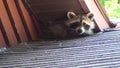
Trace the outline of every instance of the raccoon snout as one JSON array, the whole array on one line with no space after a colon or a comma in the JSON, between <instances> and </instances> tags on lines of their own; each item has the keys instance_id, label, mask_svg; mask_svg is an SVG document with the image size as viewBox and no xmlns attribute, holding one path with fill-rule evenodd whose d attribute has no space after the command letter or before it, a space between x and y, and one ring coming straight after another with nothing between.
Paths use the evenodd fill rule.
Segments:
<instances>
[{"instance_id":1,"label":"raccoon snout","mask_svg":"<svg viewBox=\"0 0 120 68\"><path fill-rule=\"evenodd\" d=\"M80 28L76 29L76 32L81 35L84 34L85 30L84 27L78 27Z\"/></svg>"},{"instance_id":2,"label":"raccoon snout","mask_svg":"<svg viewBox=\"0 0 120 68\"><path fill-rule=\"evenodd\" d=\"M82 32L82 30L80 29L76 31L81 34Z\"/></svg>"}]
</instances>

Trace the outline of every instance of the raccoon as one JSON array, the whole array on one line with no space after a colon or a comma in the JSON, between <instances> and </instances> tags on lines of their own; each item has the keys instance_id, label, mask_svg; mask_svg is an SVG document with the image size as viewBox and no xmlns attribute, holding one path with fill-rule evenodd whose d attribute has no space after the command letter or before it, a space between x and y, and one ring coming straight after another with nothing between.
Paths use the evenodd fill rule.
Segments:
<instances>
[{"instance_id":1,"label":"raccoon","mask_svg":"<svg viewBox=\"0 0 120 68\"><path fill-rule=\"evenodd\" d=\"M95 27L95 25L93 21L93 17L94 15L92 13L84 14L77 15L73 12L67 12L67 20L59 21L57 21L51 22L51 24L48 28L51 33L48 34L52 34L52 37L55 37L64 38L68 36L75 35L77 36L85 34L92 35L94 33L93 30Z\"/></svg>"},{"instance_id":2,"label":"raccoon","mask_svg":"<svg viewBox=\"0 0 120 68\"><path fill-rule=\"evenodd\" d=\"M70 30L71 30L79 35L86 34L90 35L94 34L93 29L95 29L95 23L93 21L94 17L93 19L94 15L91 13L84 14L80 15L77 15L73 12L68 12L67 15L68 19L69 20L65 21L65 23Z\"/></svg>"}]
</instances>

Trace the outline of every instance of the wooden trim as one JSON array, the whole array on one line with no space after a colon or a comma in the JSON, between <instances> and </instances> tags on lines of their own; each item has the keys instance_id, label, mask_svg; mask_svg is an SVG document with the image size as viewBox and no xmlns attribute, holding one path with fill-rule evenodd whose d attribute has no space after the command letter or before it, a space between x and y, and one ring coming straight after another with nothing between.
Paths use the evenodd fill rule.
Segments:
<instances>
[{"instance_id":1,"label":"wooden trim","mask_svg":"<svg viewBox=\"0 0 120 68\"><path fill-rule=\"evenodd\" d=\"M98 8L105 19L107 23L108 23L110 27L114 27L110 21L108 16L105 10L99 0L94 0Z\"/></svg>"},{"instance_id":2,"label":"wooden trim","mask_svg":"<svg viewBox=\"0 0 120 68\"><path fill-rule=\"evenodd\" d=\"M24 29L24 27L21 20L20 16L16 7L14 0L7 0L7 3L9 7L11 14L12 17L14 21L15 26L17 30L17 32L20 38L20 41L23 42L28 41L27 35ZM14 10L13 11L13 9L14 9Z\"/></svg>"},{"instance_id":3,"label":"wooden trim","mask_svg":"<svg viewBox=\"0 0 120 68\"><path fill-rule=\"evenodd\" d=\"M82 9L85 13L89 13L90 11L84 0L78 0L80 4L80 5L82 8Z\"/></svg>"},{"instance_id":4,"label":"wooden trim","mask_svg":"<svg viewBox=\"0 0 120 68\"><path fill-rule=\"evenodd\" d=\"M43 28L44 26L42 22L40 22L37 16L34 12L30 6L28 2L28 0L21 0L23 4L28 12L30 16L31 20L33 23L37 32L39 35L39 37L43 36Z\"/></svg>"},{"instance_id":5,"label":"wooden trim","mask_svg":"<svg viewBox=\"0 0 120 68\"><path fill-rule=\"evenodd\" d=\"M4 30L1 19L0 20L0 47L10 47L9 41L5 32L5 28Z\"/></svg>"},{"instance_id":6,"label":"wooden trim","mask_svg":"<svg viewBox=\"0 0 120 68\"><path fill-rule=\"evenodd\" d=\"M28 11L29 14L31 18L32 22L34 22L36 28L38 32L40 38L44 38L45 34L45 31L43 31L47 28L46 23L45 23L42 21L41 20L37 14L36 15L35 9L34 11L30 3L30 0L22 0L23 4Z\"/></svg>"},{"instance_id":7,"label":"wooden trim","mask_svg":"<svg viewBox=\"0 0 120 68\"><path fill-rule=\"evenodd\" d=\"M9 17L11 25L12 25L14 32L18 42L20 43L21 42L20 37L17 32L17 29L16 29L14 20L10 11L9 7L7 3L7 0L4 0L3 2L4 4Z\"/></svg>"},{"instance_id":8,"label":"wooden trim","mask_svg":"<svg viewBox=\"0 0 120 68\"><path fill-rule=\"evenodd\" d=\"M35 25L33 23L35 22L32 22L32 21L29 14L21 0L17 0L19 4L23 15L26 23L26 25L29 31L31 38L31 40L37 40L39 38L38 35L36 28L35 30Z\"/></svg>"},{"instance_id":9,"label":"wooden trim","mask_svg":"<svg viewBox=\"0 0 120 68\"><path fill-rule=\"evenodd\" d=\"M14 0L16 6L21 19L23 25L28 38L28 41L32 40L29 30L26 23L25 18L23 14L20 6L18 0Z\"/></svg>"},{"instance_id":10,"label":"wooden trim","mask_svg":"<svg viewBox=\"0 0 120 68\"><path fill-rule=\"evenodd\" d=\"M37 31L40 30L36 27L40 27L38 25L38 23L33 16L34 15L30 15L26 9L24 4L23 4L22 0L0 0L0 47L3 46L9 47L18 45L19 43L24 42L35 40L38 40L40 38L39 35L40 33Z\"/></svg>"},{"instance_id":11,"label":"wooden trim","mask_svg":"<svg viewBox=\"0 0 120 68\"><path fill-rule=\"evenodd\" d=\"M0 0L0 12L1 10L0 16L2 23L3 27L4 27L7 38L8 36L9 44L12 46L19 44L18 43L15 33L9 18L6 8L3 1L6 1L4 0Z\"/></svg>"}]
</instances>

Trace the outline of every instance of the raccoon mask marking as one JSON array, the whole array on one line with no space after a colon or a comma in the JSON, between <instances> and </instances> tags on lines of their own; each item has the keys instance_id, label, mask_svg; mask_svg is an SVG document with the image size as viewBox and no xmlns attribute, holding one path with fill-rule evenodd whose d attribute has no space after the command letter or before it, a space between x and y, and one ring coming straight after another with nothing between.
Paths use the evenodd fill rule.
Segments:
<instances>
[{"instance_id":1,"label":"raccoon mask marking","mask_svg":"<svg viewBox=\"0 0 120 68\"><path fill-rule=\"evenodd\" d=\"M65 22L68 27L69 28L71 28L69 29L75 32L80 35L84 34L88 34L89 35L93 34L93 30L95 27L93 20L93 16L95 16L91 13L86 14L82 15L77 15L73 12L68 12L67 14L68 20Z\"/></svg>"},{"instance_id":2,"label":"raccoon mask marking","mask_svg":"<svg viewBox=\"0 0 120 68\"><path fill-rule=\"evenodd\" d=\"M48 33L50 36L51 37L60 38L71 37L73 34L73 36L77 36L85 34L89 35L93 34L94 25L93 18L93 14L91 13L86 14L82 15L84 14L77 15L73 12L67 12L67 18L69 18L65 20L61 20L53 21L49 22L48 31L47 35Z\"/></svg>"}]
</instances>

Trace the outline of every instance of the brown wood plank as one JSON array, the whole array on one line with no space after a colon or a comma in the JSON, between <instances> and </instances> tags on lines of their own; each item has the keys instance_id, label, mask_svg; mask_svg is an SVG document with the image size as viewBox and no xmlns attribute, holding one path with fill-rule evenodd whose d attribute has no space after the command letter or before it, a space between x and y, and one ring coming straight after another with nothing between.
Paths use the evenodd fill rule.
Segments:
<instances>
[{"instance_id":1,"label":"brown wood plank","mask_svg":"<svg viewBox=\"0 0 120 68\"><path fill-rule=\"evenodd\" d=\"M2 23L0 18L0 47L6 47L7 44L6 44L3 34L1 30L2 30Z\"/></svg>"},{"instance_id":2,"label":"brown wood plank","mask_svg":"<svg viewBox=\"0 0 120 68\"><path fill-rule=\"evenodd\" d=\"M6 44L3 36L1 30L0 31L0 47L6 47Z\"/></svg>"},{"instance_id":3,"label":"brown wood plank","mask_svg":"<svg viewBox=\"0 0 120 68\"><path fill-rule=\"evenodd\" d=\"M21 0L18 0L18 4L19 4L24 17L26 24L30 34L32 40L35 40L39 38L37 32L35 28L35 25L33 24L34 22L33 23L29 15L29 14L23 4Z\"/></svg>"},{"instance_id":4,"label":"brown wood plank","mask_svg":"<svg viewBox=\"0 0 120 68\"><path fill-rule=\"evenodd\" d=\"M79 4L82 8L83 12L87 13L90 12L90 11L84 0L79 0L79 3L81 4Z\"/></svg>"},{"instance_id":5,"label":"brown wood plank","mask_svg":"<svg viewBox=\"0 0 120 68\"><path fill-rule=\"evenodd\" d=\"M28 41L30 41L32 39L29 31L24 17L22 11L18 2L18 0L14 0L16 6L21 19L22 23L24 27L24 29L27 35Z\"/></svg>"},{"instance_id":6,"label":"brown wood plank","mask_svg":"<svg viewBox=\"0 0 120 68\"><path fill-rule=\"evenodd\" d=\"M114 27L115 26L111 23L109 18L105 10L99 0L94 0L101 13L110 27Z\"/></svg>"},{"instance_id":7,"label":"brown wood plank","mask_svg":"<svg viewBox=\"0 0 120 68\"><path fill-rule=\"evenodd\" d=\"M14 30L12 26L9 18L6 10L4 5L3 0L0 0L0 8L1 12L0 15L3 26L4 27L8 38L10 42L10 45L13 46L18 44L18 42L16 36L14 32Z\"/></svg>"},{"instance_id":8,"label":"brown wood plank","mask_svg":"<svg viewBox=\"0 0 120 68\"><path fill-rule=\"evenodd\" d=\"M26 9L27 10L32 21L35 26L35 28L37 32L38 33L40 38L43 37L43 36L44 31L43 33L44 24L40 22L39 21L39 20L37 16L30 6L29 7L28 2L25 1L27 0L21 0Z\"/></svg>"},{"instance_id":9,"label":"brown wood plank","mask_svg":"<svg viewBox=\"0 0 120 68\"><path fill-rule=\"evenodd\" d=\"M21 20L16 7L14 1L15 0L7 0L8 5L10 9L11 13L15 23L15 26L20 37L21 41L26 42L24 41L28 41L27 35L24 29L24 27ZM13 9L14 9L14 10L13 11Z\"/></svg>"},{"instance_id":10,"label":"brown wood plank","mask_svg":"<svg viewBox=\"0 0 120 68\"><path fill-rule=\"evenodd\" d=\"M20 43L21 41L16 28L15 25L15 24L14 20L10 11L9 6L7 2L7 0L3 0L4 5L6 9L6 11L7 13L11 24L16 37L18 42Z\"/></svg>"},{"instance_id":11,"label":"brown wood plank","mask_svg":"<svg viewBox=\"0 0 120 68\"><path fill-rule=\"evenodd\" d=\"M3 37L5 44L6 47L10 47L10 43L8 39L7 35L2 23L1 18L0 20L0 26L1 34Z\"/></svg>"},{"instance_id":12,"label":"brown wood plank","mask_svg":"<svg viewBox=\"0 0 120 68\"><path fill-rule=\"evenodd\" d=\"M39 23L36 19L34 15L31 15L31 19L33 23L35 26L36 31L37 31L39 39L40 38L42 38L43 34L43 29L42 31L43 27L40 23L39 25Z\"/></svg>"}]
</instances>

